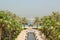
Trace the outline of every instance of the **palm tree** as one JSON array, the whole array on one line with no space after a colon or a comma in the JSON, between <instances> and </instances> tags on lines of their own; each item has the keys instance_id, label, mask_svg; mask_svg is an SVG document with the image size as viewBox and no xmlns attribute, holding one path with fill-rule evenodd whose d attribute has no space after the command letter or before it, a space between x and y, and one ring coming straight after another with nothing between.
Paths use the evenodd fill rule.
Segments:
<instances>
[{"instance_id":1,"label":"palm tree","mask_svg":"<svg viewBox=\"0 0 60 40\"><path fill-rule=\"evenodd\" d=\"M42 21L41 19L43 27L42 28L42 32L47 36L45 37L49 40L53 40L54 37L54 40L58 40L57 39L59 40L60 38L60 36L58 39L57 35L58 37L59 35L60 30L59 32L60 28L60 19L59 21L60 17L60 14L56 12L53 12L53 14L48 16L44 16L42 19L41 17Z\"/></svg>"},{"instance_id":2,"label":"palm tree","mask_svg":"<svg viewBox=\"0 0 60 40\"><path fill-rule=\"evenodd\" d=\"M21 22L24 27L26 27L24 26L28 24L28 19L27 21L26 17L23 17Z\"/></svg>"},{"instance_id":3,"label":"palm tree","mask_svg":"<svg viewBox=\"0 0 60 40\"><path fill-rule=\"evenodd\" d=\"M2 23L0 21L0 40L1 40L2 32Z\"/></svg>"},{"instance_id":4,"label":"palm tree","mask_svg":"<svg viewBox=\"0 0 60 40\"><path fill-rule=\"evenodd\" d=\"M11 13L7 11L0 11L0 40L14 40L16 36L20 33L22 28L20 20L20 18L16 16L16 15Z\"/></svg>"},{"instance_id":5,"label":"palm tree","mask_svg":"<svg viewBox=\"0 0 60 40\"><path fill-rule=\"evenodd\" d=\"M39 17L35 17L34 23L32 23L38 27L40 23L40 21Z\"/></svg>"},{"instance_id":6,"label":"palm tree","mask_svg":"<svg viewBox=\"0 0 60 40\"><path fill-rule=\"evenodd\" d=\"M60 21L60 16L59 12L52 12L52 15L53 19L57 20L55 21Z\"/></svg>"},{"instance_id":7,"label":"palm tree","mask_svg":"<svg viewBox=\"0 0 60 40\"><path fill-rule=\"evenodd\" d=\"M3 23L4 11L0 11L0 40L1 40L2 34L2 24L3 26L2 22Z\"/></svg>"}]
</instances>

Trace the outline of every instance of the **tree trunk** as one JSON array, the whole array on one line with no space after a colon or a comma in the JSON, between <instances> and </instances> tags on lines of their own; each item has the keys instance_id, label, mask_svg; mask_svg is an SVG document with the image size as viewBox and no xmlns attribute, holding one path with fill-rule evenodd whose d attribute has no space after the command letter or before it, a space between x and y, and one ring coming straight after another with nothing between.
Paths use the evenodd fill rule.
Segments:
<instances>
[{"instance_id":1,"label":"tree trunk","mask_svg":"<svg viewBox=\"0 0 60 40\"><path fill-rule=\"evenodd\" d=\"M1 40L2 34L2 28L0 28L0 40Z\"/></svg>"},{"instance_id":2,"label":"tree trunk","mask_svg":"<svg viewBox=\"0 0 60 40\"><path fill-rule=\"evenodd\" d=\"M9 40L12 40L12 33L11 35L12 30L13 29L11 29L9 37Z\"/></svg>"},{"instance_id":3,"label":"tree trunk","mask_svg":"<svg viewBox=\"0 0 60 40\"><path fill-rule=\"evenodd\" d=\"M2 25L0 23L0 40L1 40L2 34Z\"/></svg>"},{"instance_id":4,"label":"tree trunk","mask_svg":"<svg viewBox=\"0 0 60 40\"><path fill-rule=\"evenodd\" d=\"M25 24L23 24L24 26L25 29Z\"/></svg>"},{"instance_id":5,"label":"tree trunk","mask_svg":"<svg viewBox=\"0 0 60 40\"><path fill-rule=\"evenodd\" d=\"M37 27L38 29L38 25L37 23Z\"/></svg>"}]
</instances>

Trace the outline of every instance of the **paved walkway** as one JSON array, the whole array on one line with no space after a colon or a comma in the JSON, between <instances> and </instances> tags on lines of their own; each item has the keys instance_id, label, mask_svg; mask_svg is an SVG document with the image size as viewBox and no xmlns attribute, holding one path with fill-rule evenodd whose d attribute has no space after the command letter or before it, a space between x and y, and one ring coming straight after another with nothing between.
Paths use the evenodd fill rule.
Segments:
<instances>
[{"instance_id":1,"label":"paved walkway","mask_svg":"<svg viewBox=\"0 0 60 40\"><path fill-rule=\"evenodd\" d=\"M21 31L21 32L16 39L17 40L26 40L27 36L27 34L26 30L25 30Z\"/></svg>"},{"instance_id":2,"label":"paved walkway","mask_svg":"<svg viewBox=\"0 0 60 40\"><path fill-rule=\"evenodd\" d=\"M36 40L45 40L45 38L44 34L43 34L39 31L35 29L29 28L28 29L21 31L21 32L16 39L17 40L27 40L28 36L27 34L30 32L33 32L35 35Z\"/></svg>"},{"instance_id":3,"label":"paved walkway","mask_svg":"<svg viewBox=\"0 0 60 40\"><path fill-rule=\"evenodd\" d=\"M36 40L35 36L33 32L29 32L27 38L27 40Z\"/></svg>"}]
</instances>

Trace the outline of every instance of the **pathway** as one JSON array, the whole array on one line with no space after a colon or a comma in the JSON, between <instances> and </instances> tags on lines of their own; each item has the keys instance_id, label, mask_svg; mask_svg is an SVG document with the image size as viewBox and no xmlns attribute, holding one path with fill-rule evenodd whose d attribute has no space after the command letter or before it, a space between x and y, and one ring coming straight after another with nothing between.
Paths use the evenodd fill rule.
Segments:
<instances>
[{"instance_id":1,"label":"pathway","mask_svg":"<svg viewBox=\"0 0 60 40\"><path fill-rule=\"evenodd\" d=\"M33 38L34 35L33 34L29 34L30 36L27 35L30 31L31 32L35 34L35 36L36 40L45 40L45 38L44 34L43 34L39 31L35 29L29 28L28 29L21 31L21 32L16 39L17 40L29 40L30 37L32 35ZM31 38L31 40L32 40L32 39ZM34 40L35 40L35 39L34 38Z\"/></svg>"},{"instance_id":2,"label":"pathway","mask_svg":"<svg viewBox=\"0 0 60 40\"><path fill-rule=\"evenodd\" d=\"M27 40L36 40L36 39L33 32L29 32L27 38Z\"/></svg>"}]
</instances>

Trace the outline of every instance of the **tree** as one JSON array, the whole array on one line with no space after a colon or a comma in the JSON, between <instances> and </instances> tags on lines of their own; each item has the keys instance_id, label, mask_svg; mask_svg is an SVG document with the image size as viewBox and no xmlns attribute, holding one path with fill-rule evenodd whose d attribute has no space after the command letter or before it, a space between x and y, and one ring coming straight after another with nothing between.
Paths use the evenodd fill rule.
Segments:
<instances>
[{"instance_id":1,"label":"tree","mask_svg":"<svg viewBox=\"0 0 60 40\"><path fill-rule=\"evenodd\" d=\"M1 37L2 33L2 23L0 19L0 40L1 40L1 39L2 35Z\"/></svg>"},{"instance_id":2,"label":"tree","mask_svg":"<svg viewBox=\"0 0 60 40\"><path fill-rule=\"evenodd\" d=\"M45 16L41 18L42 20L41 19L42 24L41 22L42 26L41 24L42 28L42 31L45 35L48 40L60 40L60 36L59 38L60 32L60 14L57 12L52 12L52 14L48 16Z\"/></svg>"},{"instance_id":3,"label":"tree","mask_svg":"<svg viewBox=\"0 0 60 40\"><path fill-rule=\"evenodd\" d=\"M39 17L35 17L34 24L35 25L38 27L39 23L40 25L40 21Z\"/></svg>"},{"instance_id":4,"label":"tree","mask_svg":"<svg viewBox=\"0 0 60 40\"><path fill-rule=\"evenodd\" d=\"M23 17L21 22L24 27L26 27L24 26L28 24L28 19L27 21L26 17Z\"/></svg>"},{"instance_id":5,"label":"tree","mask_svg":"<svg viewBox=\"0 0 60 40\"><path fill-rule=\"evenodd\" d=\"M2 29L3 21L3 17L6 16L2 14L4 14L4 11L0 11L0 40L1 40L2 36Z\"/></svg>"},{"instance_id":6,"label":"tree","mask_svg":"<svg viewBox=\"0 0 60 40\"><path fill-rule=\"evenodd\" d=\"M3 40L14 40L20 32L21 32L22 28L20 20L21 19L17 17L19 16L17 16L14 14L13 14L9 11L0 11L0 39ZM16 20L17 20L17 21L16 22Z\"/></svg>"}]
</instances>

